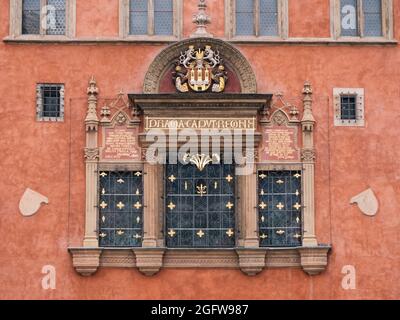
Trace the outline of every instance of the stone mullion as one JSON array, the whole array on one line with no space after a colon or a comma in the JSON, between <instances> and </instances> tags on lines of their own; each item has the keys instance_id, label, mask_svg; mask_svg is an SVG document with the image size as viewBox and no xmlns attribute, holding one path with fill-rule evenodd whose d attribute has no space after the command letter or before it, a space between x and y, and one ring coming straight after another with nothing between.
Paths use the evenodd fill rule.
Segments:
<instances>
[{"instance_id":1,"label":"stone mullion","mask_svg":"<svg viewBox=\"0 0 400 320\"><path fill-rule=\"evenodd\" d=\"M257 206L257 180L255 172L250 173L252 174L246 175L241 177L241 193L240 198L244 220L244 230L243 241L244 247L249 248L259 247L258 230Z\"/></svg>"}]
</instances>

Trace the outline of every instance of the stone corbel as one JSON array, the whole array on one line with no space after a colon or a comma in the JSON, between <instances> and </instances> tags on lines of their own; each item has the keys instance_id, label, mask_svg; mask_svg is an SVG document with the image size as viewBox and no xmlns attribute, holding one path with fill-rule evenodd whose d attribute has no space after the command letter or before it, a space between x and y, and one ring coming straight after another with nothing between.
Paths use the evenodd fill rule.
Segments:
<instances>
[{"instance_id":1,"label":"stone corbel","mask_svg":"<svg viewBox=\"0 0 400 320\"><path fill-rule=\"evenodd\" d=\"M299 248L300 258L300 262L303 269L307 274L312 275L318 275L326 269L328 260L328 253L331 247L327 246L320 246L316 247L307 247Z\"/></svg>"},{"instance_id":2,"label":"stone corbel","mask_svg":"<svg viewBox=\"0 0 400 320\"><path fill-rule=\"evenodd\" d=\"M136 259L136 266L143 275L148 276L152 276L159 272L159 271L163 265L163 258L165 249L161 248L141 248L139 249L133 249Z\"/></svg>"},{"instance_id":3,"label":"stone corbel","mask_svg":"<svg viewBox=\"0 0 400 320\"><path fill-rule=\"evenodd\" d=\"M97 271L100 264L100 257L103 249L95 248L70 248L69 251L72 256L73 267L75 268L76 272L83 276L91 276Z\"/></svg>"},{"instance_id":4,"label":"stone corbel","mask_svg":"<svg viewBox=\"0 0 400 320\"><path fill-rule=\"evenodd\" d=\"M243 273L249 276L254 276L261 272L264 268L266 264L266 251L261 249L237 249L236 252L238 256L239 260L239 267Z\"/></svg>"}]
</instances>

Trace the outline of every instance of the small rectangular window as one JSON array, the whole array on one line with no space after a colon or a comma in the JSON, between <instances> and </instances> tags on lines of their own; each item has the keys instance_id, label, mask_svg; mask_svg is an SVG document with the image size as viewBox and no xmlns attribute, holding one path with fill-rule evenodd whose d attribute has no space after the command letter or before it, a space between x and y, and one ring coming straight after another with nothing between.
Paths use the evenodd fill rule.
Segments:
<instances>
[{"instance_id":1,"label":"small rectangular window","mask_svg":"<svg viewBox=\"0 0 400 320\"><path fill-rule=\"evenodd\" d=\"M173 0L154 0L154 35L173 35Z\"/></svg>"},{"instance_id":2,"label":"small rectangular window","mask_svg":"<svg viewBox=\"0 0 400 320\"><path fill-rule=\"evenodd\" d=\"M260 246L284 247L297 246L301 246L302 242L302 213L301 190L301 171L258 171L258 192L259 228Z\"/></svg>"},{"instance_id":3,"label":"small rectangular window","mask_svg":"<svg viewBox=\"0 0 400 320\"><path fill-rule=\"evenodd\" d=\"M148 31L148 0L130 0L129 18L130 24L129 33L132 35L147 35Z\"/></svg>"},{"instance_id":4,"label":"small rectangular window","mask_svg":"<svg viewBox=\"0 0 400 320\"><path fill-rule=\"evenodd\" d=\"M37 119L41 121L58 121L63 120L64 116L64 85L60 84L37 84Z\"/></svg>"},{"instance_id":5,"label":"small rectangular window","mask_svg":"<svg viewBox=\"0 0 400 320\"><path fill-rule=\"evenodd\" d=\"M364 36L378 37L382 36L382 7L381 0L363 0L364 25Z\"/></svg>"},{"instance_id":6,"label":"small rectangular window","mask_svg":"<svg viewBox=\"0 0 400 320\"><path fill-rule=\"evenodd\" d=\"M346 120L356 120L356 96L352 95L341 95L341 119Z\"/></svg>"},{"instance_id":7,"label":"small rectangular window","mask_svg":"<svg viewBox=\"0 0 400 320\"><path fill-rule=\"evenodd\" d=\"M136 247L141 246L143 234L143 194L142 171L125 171L121 172L113 171L101 171L99 175L100 182L99 213L99 243L100 247Z\"/></svg>"},{"instance_id":8,"label":"small rectangular window","mask_svg":"<svg viewBox=\"0 0 400 320\"><path fill-rule=\"evenodd\" d=\"M358 19L358 9L357 0L340 0L340 6L341 36L352 36L354 37L359 36Z\"/></svg>"}]
</instances>

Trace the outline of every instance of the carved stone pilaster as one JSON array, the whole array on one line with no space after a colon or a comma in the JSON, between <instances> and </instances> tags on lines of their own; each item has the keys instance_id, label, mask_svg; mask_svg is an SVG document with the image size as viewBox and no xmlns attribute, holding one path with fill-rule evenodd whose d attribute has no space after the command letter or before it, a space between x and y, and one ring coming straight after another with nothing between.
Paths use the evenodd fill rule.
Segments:
<instances>
[{"instance_id":1,"label":"carved stone pilaster","mask_svg":"<svg viewBox=\"0 0 400 320\"><path fill-rule=\"evenodd\" d=\"M307 274L312 275L318 275L326 269L328 258L328 253L331 247L314 247L304 248L298 248L300 255L300 259L302 268Z\"/></svg>"},{"instance_id":2,"label":"carved stone pilaster","mask_svg":"<svg viewBox=\"0 0 400 320\"><path fill-rule=\"evenodd\" d=\"M83 276L90 276L94 274L97 270L100 264L100 257L103 249L76 248L70 248L69 251L72 256L73 266L78 273Z\"/></svg>"},{"instance_id":3,"label":"carved stone pilaster","mask_svg":"<svg viewBox=\"0 0 400 320\"><path fill-rule=\"evenodd\" d=\"M261 272L264 269L266 261L266 250L248 249L237 249L236 251L238 255L239 259L239 267L243 273L249 276L254 276Z\"/></svg>"},{"instance_id":4,"label":"carved stone pilaster","mask_svg":"<svg viewBox=\"0 0 400 320\"><path fill-rule=\"evenodd\" d=\"M148 276L152 276L159 272L163 264L163 258L165 249L159 248L148 248L144 249L133 249L136 259L136 266L142 274Z\"/></svg>"}]
</instances>

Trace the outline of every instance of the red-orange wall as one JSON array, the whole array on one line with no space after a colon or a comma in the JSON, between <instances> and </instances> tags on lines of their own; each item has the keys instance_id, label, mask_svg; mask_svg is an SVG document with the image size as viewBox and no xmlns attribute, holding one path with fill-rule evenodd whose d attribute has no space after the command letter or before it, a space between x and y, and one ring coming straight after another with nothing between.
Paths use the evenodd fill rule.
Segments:
<instances>
[{"instance_id":1,"label":"red-orange wall","mask_svg":"<svg viewBox=\"0 0 400 320\"><path fill-rule=\"evenodd\" d=\"M301 299L400 298L400 175L399 120L400 51L397 45L240 45L236 45L251 64L257 76L259 93L283 92L289 100L299 100L304 80L310 80L314 89L314 113L317 121L316 136L317 159L316 176L316 228L319 242L332 244L333 248L326 273L311 278L299 269L266 270L254 278L245 276L238 270L163 270L153 278L146 278L136 270L101 268L94 277L84 278L75 273L67 247L81 245L84 223L84 164L83 160L84 134L83 121L86 109L86 89L89 76L95 75L102 97L112 97L122 89L126 92L141 92L144 75L151 61L166 46L153 44L17 44L0 42L0 118L1 122L0 237L0 298L61 298L206 299ZM118 0L77 0L77 37L116 37L118 33ZM329 37L329 0L290 1L290 37ZM333 127L332 91L334 87L365 87L366 128ZM35 121L35 87L38 82L65 82L65 123L41 123ZM22 217L18 209L19 199L27 186L49 197L50 203L29 219ZM370 186L379 198L380 209L376 217L366 217L348 200ZM209 30L218 37L224 36L224 0L211 0L208 7L214 21ZM41 286L43 265L55 265L57 272L57 289L45 291ZM343 265L354 265L357 272L357 289L345 291L341 286ZM0 38L7 37L9 28L9 0L0 0ZM197 2L184 0L184 35L188 36L193 30L191 21ZM400 3L394 0L395 37L399 35Z\"/></svg>"}]
</instances>

